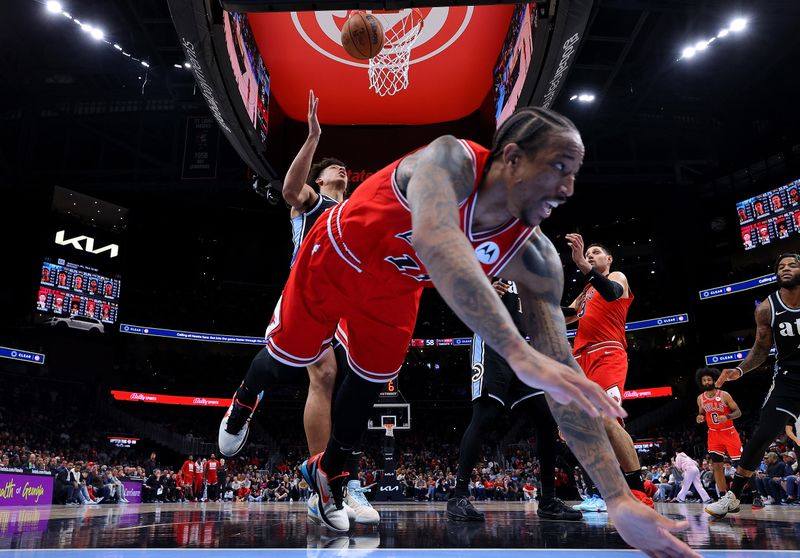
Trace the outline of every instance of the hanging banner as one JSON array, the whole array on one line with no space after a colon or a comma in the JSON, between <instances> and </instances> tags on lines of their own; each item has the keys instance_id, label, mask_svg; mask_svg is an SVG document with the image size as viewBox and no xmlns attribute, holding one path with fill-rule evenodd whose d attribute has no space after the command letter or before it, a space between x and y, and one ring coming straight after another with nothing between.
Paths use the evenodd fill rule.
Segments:
<instances>
[{"instance_id":1,"label":"hanging banner","mask_svg":"<svg viewBox=\"0 0 800 558\"><path fill-rule=\"evenodd\" d=\"M217 174L217 160L219 140L219 129L213 117L189 117L187 121L182 170L182 179L215 179Z\"/></svg>"}]
</instances>

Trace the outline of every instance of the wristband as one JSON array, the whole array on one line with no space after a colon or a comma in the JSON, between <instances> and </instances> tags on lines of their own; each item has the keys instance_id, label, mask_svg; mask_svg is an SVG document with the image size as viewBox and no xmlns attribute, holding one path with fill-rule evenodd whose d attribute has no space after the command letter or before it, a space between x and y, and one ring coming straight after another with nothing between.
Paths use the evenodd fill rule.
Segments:
<instances>
[{"instance_id":1,"label":"wristband","mask_svg":"<svg viewBox=\"0 0 800 558\"><path fill-rule=\"evenodd\" d=\"M742 377L745 373L741 367L739 366L737 366L733 368L740 371L740 377Z\"/></svg>"}]
</instances>

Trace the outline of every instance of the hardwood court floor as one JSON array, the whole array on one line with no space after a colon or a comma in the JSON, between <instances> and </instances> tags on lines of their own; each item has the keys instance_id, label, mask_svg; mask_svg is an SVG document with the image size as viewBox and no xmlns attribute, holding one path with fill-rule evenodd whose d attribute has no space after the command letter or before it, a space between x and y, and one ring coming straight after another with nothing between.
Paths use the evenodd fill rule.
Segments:
<instances>
[{"instance_id":1,"label":"hardwood court floor","mask_svg":"<svg viewBox=\"0 0 800 558\"><path fill-rule=\"evenodd\" d=\"M37 558L55 556L59 558L97 557L134 558L179 556L188 558L269 557L273 556L322 558L340 556L380 558L399 557L477 558L518 556L599 557L643 555L629 550L609 522L607 513L586 513L580 522L545 521L538 518L535 503L477 503L488 519L482 524L452 523L445 518L443 503L405 503L377 505L383 519L378 527L356 525L349 534L339 535L307 522L305 503L292 503L209 503L118 505L83 507L0 508L0 557ZM800 506L772 506L754 511L744 505L741 512L716 522L704 512L701 504L656 504L658 512L673 518L687 517L691 527L680 536L705 556L759 556L800 558ZM194 549L190 554L176 549Z\"/></svg>"}]
</instances>

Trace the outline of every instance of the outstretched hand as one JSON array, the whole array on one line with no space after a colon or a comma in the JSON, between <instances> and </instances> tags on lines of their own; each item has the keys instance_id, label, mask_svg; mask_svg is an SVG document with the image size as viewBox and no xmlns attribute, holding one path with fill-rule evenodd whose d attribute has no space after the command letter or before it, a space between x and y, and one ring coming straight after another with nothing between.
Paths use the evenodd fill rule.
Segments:
<instances>
[{"instance_id":1,"label":"outstretched hand","mask_svg":"<svg viewBox=\"0 0 800 558\"><path fill-rule=\"evenodd\" d=\"M584 242L582 236L576 233L570 233L565 235L565 238L571 250L571 256L573 261L583 273L587 273L591 270L591 266L586 259L584 253Z\"/></svg>"},{"instance_id":2,"label":"outstretched hand","mask_svg":"<svg viewBox=\"0 0 800 558\"><path fill-rule=\"evenodd\" d=\"M743 375L740 369L736 368L731 369L723 369L715 383L715 388L721 388L725 382L730 381L734 381L740 379Z\"/></svg>"},{"instance_id":3,"label":"outstretched hand","mask_svg":"<svg viewBox=\"0 0 800 558\"><path fill-rule=\"evenodd\" d=\"M618 499L613 503L609 503L608 512L611 519L620 536L630 545L639 549L649 556L663 558L683 557L700 558L700 555L672 534L688 529L688 522L671 520L661 515L633 498L624 497Z\"/></svg>"},{"instance_id":4,"label":"outstretched hand","mask_svg":"<svg viewBox=\"0 0 800 558\"><path fill-rule=\"evenodd\" d=\"M313 90L309 90L308 115L309 136L319 137L321 134L321 128L317 116L317 110L319 99L314 94Z\"/></svg>"}]
</instances>

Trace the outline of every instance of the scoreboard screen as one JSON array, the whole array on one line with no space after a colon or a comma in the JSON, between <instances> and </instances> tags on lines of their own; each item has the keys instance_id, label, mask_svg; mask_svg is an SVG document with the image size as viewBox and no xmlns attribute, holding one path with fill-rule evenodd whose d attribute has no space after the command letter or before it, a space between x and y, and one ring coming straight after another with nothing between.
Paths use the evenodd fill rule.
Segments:
<instances>
[{"instance_id":1,"label":"scoreboard screen","mask_svg":"<svg viewBox=\"0 0 800 558\"><path fill-rule=\"evenodd\" d=\"M737 215L741 229L742 240L745 250L749 250L800 234L800 180L796 180L777 188L742 201L736 204Z\"/></svg>"},{"instance_id":2,"label":"scoreboard screen","mask_svg":"<svg viewBox=\"0 0 800 558\"><path fill-rule=\"evenodd\" d=\"M110 276L100 273L96 268L59 259L46 258L42 266L36 308L40 313L52 316L79 316L97 319L104 323L113 324L117 322L119 306L120 284L119 276Z\"/></svg>"}]
</instances>

